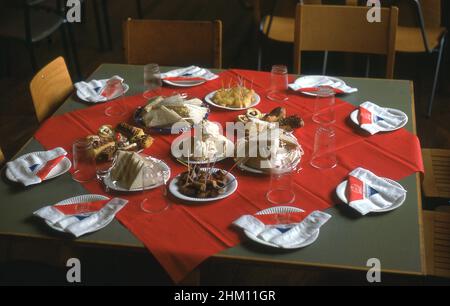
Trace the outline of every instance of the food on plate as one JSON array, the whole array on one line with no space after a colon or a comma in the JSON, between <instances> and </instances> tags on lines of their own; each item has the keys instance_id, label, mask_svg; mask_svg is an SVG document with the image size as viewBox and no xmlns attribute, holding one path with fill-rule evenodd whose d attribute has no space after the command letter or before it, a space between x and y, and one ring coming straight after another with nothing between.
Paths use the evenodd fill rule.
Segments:
<instances>
[{"instance_id":1,"label":"food on plate","mask_svg":"<svg viewBox=\"0 0 450 306\"><path fill-rule=\"evenodd\" d=\"M131 190L132 189L142 188L143 184L142 180L143 174L142 174L144 166L156 165L155 162L142 156L135 152L118 151L117 156L110 174L111 180L117 182L120 186ZM158 183L156 181L147 183L150 185Z\"/></svg>"},{"instance_id":2,"label":"food on plate","mask_svg":"<svg viewBox=\"0 0 450 306\"><path fill-rule=\"evenodd\" d=\"M160 97L152 98L142 110L141 115L143 123L146 127L152 128L157 127L170 127L176 123L186 124L188 126L200 123L205 117L209 111L207 107L205 107L200 99L191 99L189 100L185 99L180 95L176 95L166 98Z\"/></svg>"},{"instance_id":3,"label":"food on plate","mask_svg":"<svg viewBox=\"0 0 450 306\"><path fill-rule=\"evenodd\" d=\"M243 85L238 85L228 88L222 88L216 91L213 96L212 100L215 104L227 107L236 108L245 108L251 106L255 101L255 90L247 88Z\"/></svg>"},{"instance_id":4,"label":"food on plate","mask_svg":"<svg viewBox=\"0 0 450 306\"><path fill-rule=\"evenodd\" d=\"M265 129L264 131L247 136L238 140L236 146L236 158L238 163L241 163L246 166L264 172L269 172L272 168L289 167L294 168L300 161L303 151L295 136L288 134L285 130L279 129Z\"/></svg>"},{"instance_id":5,"label":"food on plate","mask_svg":"<svg viewBox=\"0 0 450 306\"><path fill-rule=\"evenodd\" d=\"M278 126L284 130L291 132L296 129L300 128L304 126L304 122L302 118L295 114L287 117L287 110L283 107L278 107L274 109L269 113L265 114L261 113L258 109L252 108L248 109L245 115L239 115L237 119L240 122L246 124L250 122L254 123L263 127L273 128L277 126L273 123L278 123Z\"/></svg>"},{"instance_id":6,"label":"food on plate","mask_svg":"<svg viewBox=\"0 0 450 306\"><path fill-rule=\"evenodd\" d=\"M201 163L214 162L225 158L233 154L233 148L234 144L228 138L221 134L220 127L218 124L205 120L200 124L195 126L191 136L183 137L178 141L174 142L172 148L172 154L178 157L179 155L181 161L185 163ZM181 156L176 152L182 152Z\"/></svg>"},{"instance_id":7,"label":"food on plate","mask_svg":"<svg viewBox=\"0 0 450 306\"><path fill-rule=\"evenodd\" d=\"M227 185L230 183L226 171L212 168L202 169L200 167L194 166L195 167L190 167L188 171L181 174L178 179L177 184L180 193L190 197L203 198L213 198L225 193Z\"/></svg>"},{"instance_id":8,"label":"food on plate","mask_svg":"<svg viewBox=\"0 0 450 306\"><path fill-rule=\"evenodd\" d=\"M99 128L96 135L90 135L86 137L91 145L91 153L97 161L104 161L111 160L117 151L137 151L148 148L153 144L154 139L145 133L143 129L132 126L126 123L120 123L115 129L109 125L104 125Z\"/></svg>"}]
</instances>

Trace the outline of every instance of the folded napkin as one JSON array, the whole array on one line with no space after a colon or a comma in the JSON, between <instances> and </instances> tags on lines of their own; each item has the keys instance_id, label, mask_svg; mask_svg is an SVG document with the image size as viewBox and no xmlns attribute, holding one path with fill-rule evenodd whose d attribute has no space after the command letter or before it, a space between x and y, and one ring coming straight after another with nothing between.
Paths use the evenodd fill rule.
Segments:
<instances>
[{"instance_id":1,"label":"folded napkin","mask_svg":"<svg viewBox=\"0 0 450 306\"><path fill-rule=\"evenodd\" d=\"M358 120L361 128L373 135L381 131L386 131L394 129L400 126L408 118L403 115L399 115L390 113L389 111L371 102L365 102L360 105L359 109Z\"/></svg>"},{"instance_id":2,"label":"folded napkin","mask_svg":"<svg viewBox=\"0 0 450 306\"><path fill-rule=\"evenodd\" d=\"M346 194L348 200L349 206L356 210L363 215L366 215L367 213L390 207L398 200L406 194L406 190L395 185L367 170L363 168L358 168L350 172L347 185Z\"/></svg>"},{"instance_id":3,"label":"folded napkin","mask_svg":"<svg viewBox=\"0 0 450 306\"><path fill-rule=\"evenodd\" d=\"M313 82L308 82L303 78L298 78L293 84L289 84L289 88L295 91L305 92L309 92L313 93L318 91L320 86L326 86L330 87L337 94L344 94L342 93L348 94L353 93L358 91L358 88L353 88L349 86L343 82L339 81L335 81L325 76L321 77Z\"/></svg>"},{"instance_id":4,"label":"folded napkin","mask_svg":"<svg viewBox=\"0 0 450 306\"><path fill-rule=\"evenodd\" d=\"M168 72L161 74L161 78L165 80L172 81L196 81L201 80L210 81L218 78L219 76L206 69L195 66L191 66L189 67L172 70Z\"/></svg>"},{"instance_id":5,"label":"folded napkin","mask_svg":"<svg viewBox=\"0 0 450 306\"><path fill-rule=\"evenodd\" d=\"M33 154L29 155L25 158L19 158L13 161L7 163L7 167L11 174L17 182L19 182L26 186L38 184L45 180L53 168L55 167L63 160L67 153L63 148L59 147L52 150L39 154Z\"/></svg>"},{"instance_id":6,"label":"folded napkin","mask_svg":"<svg viewBox=\"0 0 450 306\"><path fill-rule=\"evenodd\" d=\"M79 237L88 233L93 232L99 229L112 221L117 213L129 202L119 198L115 198L102 205L104 206L99 210L92 213L92 208L96 206L99 207L97 203L85 203L71 204L75 206L86 205L87 209L77 213L78 208L69 209L65 206L61 209L57 206L47 206L33 213L37 216L60 228L66 232L71 234L78 238Z\"/></svg>"},{"instance_id":7,"label":"folded napkin","mask_svg":"<svg viewBox=\"0 0 450 306\"><path fill-rule=\"evenodd\" d=\"M304 212L269 215L245 215L233 222L234 225L248 231L257 237L263 240L271 243L283 248L289 248L301 244L310 238L323 225L331 218L331 215L319 211L315 211L308 215L308 214Z\"/></svg>"},{"instance_id":8,"label":"folded napkin","mask_svg":"<svg viewBox=\"0 0 450 306\"><path fill-rule=\"evenodd\" d=\"M83 99L89 102L97 103L100 102L104 102L118 95L123 92L123 83L124 79L118 76L114 76L107 80L93 80L89 82L79 82L74 85L78 91L78 95Z\"/></svg>"}]
</instances>

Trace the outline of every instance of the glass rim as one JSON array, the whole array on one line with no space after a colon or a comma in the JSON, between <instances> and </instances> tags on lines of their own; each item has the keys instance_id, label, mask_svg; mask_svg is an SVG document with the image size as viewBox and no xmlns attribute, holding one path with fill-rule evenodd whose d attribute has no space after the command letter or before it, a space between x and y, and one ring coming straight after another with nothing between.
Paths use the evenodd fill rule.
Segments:
<instances>
[{"instance_id":1,"label":"glass rim","mask_svg":"<svg viewBox=\"0 0 450 306\"><path fill-rule=\"evenodd\" d=\"M331 86L318 86L317 89L318 89L315 93L318 98L322 98L335 97L335 92Z\"/></svg>"}]
</instances>

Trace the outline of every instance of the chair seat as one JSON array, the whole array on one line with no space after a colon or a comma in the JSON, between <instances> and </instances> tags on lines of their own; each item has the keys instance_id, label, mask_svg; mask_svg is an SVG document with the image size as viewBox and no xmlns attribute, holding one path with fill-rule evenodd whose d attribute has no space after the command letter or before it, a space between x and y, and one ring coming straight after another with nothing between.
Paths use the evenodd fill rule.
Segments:
<instances>
[{"instance_id":1,"label":"chair seat","mask_svg":"<svg viewBox=\"0 0 450 306\"><path fill-rule=\"evenodd\" d=\"M46 38L58 29L64 22L63 18L55 13L49 12L39 9L30 9L30 20L32 32L31 34L32 38L32 42L37 42ZM23 10L11 8L3 10L0 14L0 37L3 38L13 39L25 41L26 40L24 16Z\"/></svg>"},{"instance_id":2,"label":"chair seat","mask_svg":"<svg viewBox=\"0 0 450 306\"><path fill-rule=\"evenodd\" d=\"M425 47L421 31L421 29L417 27L409 27L399 26L397 30L396 51L400 52L404 52L419 53L427 51ZM438 28L430 28L426 30L429 45L432 50L437 48L439 46L441 37L446 32L446 28L440 27Z\"/></svg>"},{"instance_id":3,"label":"chair seat","mask_svg":"<svg viewBox=\"0 0 450 306\"><path fill-rule=\"evenodd\" d=\"M422 152L424 165L425 169L425 173L423 183L423 191L425 196L429 197L450 198L450 150L436 149L423 149Z\"/></svg>"},{"instance_id":4,"label":"chair seat","mask_svg":"<svg viewBox=\"0 0 450 306\"><path fill-rule=\"evenodd\" d=\"M271 25L269 35L266 34L269 27L270 20L270 16L265 16L262 22L262 26L263 32L269 39L282 42L290 43L294 43L295 22L295 18L273 16Z\"/></svg>"}]
</instances>

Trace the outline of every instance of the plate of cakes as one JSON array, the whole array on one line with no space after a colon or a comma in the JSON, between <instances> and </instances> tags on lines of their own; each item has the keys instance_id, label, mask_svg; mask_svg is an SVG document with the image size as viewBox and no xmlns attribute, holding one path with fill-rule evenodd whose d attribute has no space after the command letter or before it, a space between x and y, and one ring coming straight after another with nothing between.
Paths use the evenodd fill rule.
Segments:
<instances>
[{"instance_id":1,"label":"plate of cakes","mask_svg":"<svg viewBox=\"0 0 450 306\"><path fill-rule=\"evenodd\" d=\"M218 162L234 155L234 143L222 134L220 130L220 126L216 123L211 122L207 120L203 120L199 125L195 125L192 135L191 133L183 134L173 141L171 148L171 153L177 160L183 164L205 164Z\"/></svg>"},{"instance_id":2,"label":"plate of cakes","mask_svg":"<svg viewBox=\"0 0 450 306\"><path fill-rule=\"evenodd\" d=\"M90 144L91 155L99 162L112 160L117 151L128 151L139 152L150 147L153 144L154 140L151 136L145 133L143 129L131 125L126 123L120 123L114 128L109 125L104 125L99 128L96 134L87 136L86 138Z\"/></svg>"},{"instance_id":3,"label":"plate of cakes","mask_svg":"<svg viewBox=\"0 0 450 306\"><path fill-rule=\"evenodd\" d=\"M292 114L288 115L287 110L283 107L276 107L268 113L262 113L259 109L255 108L251 108L247 109L246 113L238 116L236 121L247 125L249 124L254 125L260 130L268 128L273 128L278 127L282 129L287 132L292 132L297 129L304 127L305 124L303 119L297 114Z\"/></svg>"},{"instance_id":4,"label":"plate of cakes","mask_svg":"<svg viewBox=\"0 0 450 306\"><path fill-rule=\"evenodd\" d=\"M121 192L134 192L153 189L161 186L161 182L156 182L152 184L146 181L144 188L143 179L143 172L144 167L154 167L163 172L165 183L169 180L171 172L169 166L163 161L141 153L122 151L118 151L115 158L113 165L108 174L103 179L105 186L113 190Z\"/></svg>"},{"instance_id":5,"label":"plate of cakes","mask_svg":"<svg viewBox=\"0 0 450 306\"><path fill-rule=\"evenodd\" d=\"M169 190L175 197L184 201L201 203L217 201L228 197L234 193L237 189L238 185L237 178L227 171L212 167L208 168L203 168L197 165L188 168L188 171L182 173L172 180L169 185Z\"/></svg>"},{"instance_id":6,"label":"plate of cakes","mask_svg":"<svg viewBox=\"0 0 450 306\"><path fill-rule=\"evenodd\" d=\"M214 91L210 93L205 97L205 101L209 104L213 106L221 109L232 110L236 111L251 108L259 104L261 100L260 96L251 88L246 87L244 82L227 88L224 87L218 90Z\"/></svg>"},{"instance_id":7,"label":"plate of cakes","mask_svg":"<svg viewBox=\"0 0 450 306\"><path fill-rule=\"evenodd\" d=\"M275 129L266 129L252 133L244 137L237 140L235 158L238 168L243 171L256 174L269 174L276 169L290 171L294 171L300 162L304 152L296 137L292 134L276 127Z\"/></svg>"},{"instance_id":8,"label":"plate of cakes","mask_svg":"<svg viewBox=\"0 0 450 306\"><path fill-rule=\"evenodd\" d=\"M134 119L136 123L145 128L159 133L170 134L176 134L188 130L194 125L199 123L204 119L208 117L209 109L200 99L190 99L186 98L181 95L173 95L175 96L165 97L160 96L150 99L146 105L137 109L134 115Z\"/></svg>"}]
</instances>

